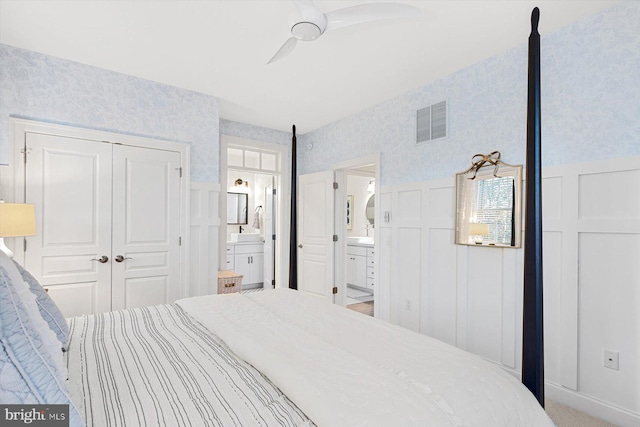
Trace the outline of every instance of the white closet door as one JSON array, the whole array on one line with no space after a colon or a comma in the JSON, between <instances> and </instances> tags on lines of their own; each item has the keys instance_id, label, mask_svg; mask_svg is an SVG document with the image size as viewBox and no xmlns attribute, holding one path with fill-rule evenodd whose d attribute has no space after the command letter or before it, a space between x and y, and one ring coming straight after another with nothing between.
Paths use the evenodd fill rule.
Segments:
<instances>
[{"instance_id":1,"label":"white closet door","mask_svg":"<svg viewBox=\"0 0 640 427\"><path fill-rule=\"evenodd\" d=\"M333 240L334 228L334 191L333 187L334 177L333 170L299 176L299 211L298 234L299 238L298 253L298 290L323 298L330 302L334 300L332 291L335 283L334 276L334 244Z\"/></svg>"},{"instance_id":2,"label":"white closet door","mask_svg":"<svg viewBox=\"0 0 640 427\"><path fill-rule=\"evenodd\" d=\"M180 297L180 257L179 253L180 195L180 153L176 152L120 145L114 145L113 150L113 167L115 172L113 178L113 261L112 265L113 283L112 310L173 302Z\"/></svg>"},{"instance_id":3,"label":"white closet door","mask_svg":"<svg viewBox=\"0 0 640 427\"><path fill-rule=\"evenodd\" d=\"M88 313L99 313L111 310L111 232L112 144L66 137L33 133L26 133L26 145L28 154L26 166L26 203L35 204L37 235L27 238L27 249L25 253L25 266L47 289L66 317ZM104 262L95 261L103 257Z\"/></svg>"}]
</instances>

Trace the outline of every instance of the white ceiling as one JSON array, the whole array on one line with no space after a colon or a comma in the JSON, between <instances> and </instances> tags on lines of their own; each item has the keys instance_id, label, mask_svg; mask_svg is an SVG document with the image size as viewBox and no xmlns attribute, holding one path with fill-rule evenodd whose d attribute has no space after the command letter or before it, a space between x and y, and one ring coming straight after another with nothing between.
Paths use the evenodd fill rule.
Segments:
<instances>
[{"instance_id":1,"label":"white ceiling","mask_svg":"<svg viewBox=\"0 0 640 427\"><path fill-rule=\"evenodd\" d=\"M530 29L530 12L535 5L541 9L540 31L542 36L611 5L614 1L519 1L397 1L421 8L422 17L364 24L325 34L317 41L300 43L289 57L267 66L267 62L289 36L288 18L293 6L291 1L50 1L18 1L0 0L0 43L27 49L215 96L220 100L222 118L289 132L294 122L301 134L350 115L526 42ZM315 5L324 12L367 1L332 1L316 0Z\"/></svg>"}]
</instances>

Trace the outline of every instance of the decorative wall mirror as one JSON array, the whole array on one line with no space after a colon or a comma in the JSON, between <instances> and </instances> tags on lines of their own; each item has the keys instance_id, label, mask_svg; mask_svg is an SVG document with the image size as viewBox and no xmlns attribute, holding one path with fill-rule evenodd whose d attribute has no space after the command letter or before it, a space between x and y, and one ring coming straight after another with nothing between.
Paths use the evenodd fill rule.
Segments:
<instances>
[{"instance_id":1,"label":"decorative wall mirror","mask_svg":"<svg viewBox=\"0 0 640 427\"><path fill-rule=\"evenodd\" d=\"M375 214L375 194L374 194L369 197L369 198L366 205L366 217L369 223L373 226L376 224L374 224Z\"/></svg>"},{"instance_id":2,"label":"decorative wall mirror","mask_svg":"<svg viewBox=\"0 0 640 427\"><path fill-rule=\"evenodd\" d=\"M245 193L227 193L227 225L243 225L248 224L247 206L248 200L248 195Z\"/></svg>"},{"instance_id":3,"label":"decorative wall mirror","mask_svg":"<svg viewBox=\"0 0 640 427\"><path fill-rule=\"evenodd\" d=\"M510 165L500 161L500 153L496 151L487 155L478 154L473 157L471 167L463 172L456 174L456 220L455 243L463 245L521 248L522 186L522 165Z\"/></svg>"}]
</instances>

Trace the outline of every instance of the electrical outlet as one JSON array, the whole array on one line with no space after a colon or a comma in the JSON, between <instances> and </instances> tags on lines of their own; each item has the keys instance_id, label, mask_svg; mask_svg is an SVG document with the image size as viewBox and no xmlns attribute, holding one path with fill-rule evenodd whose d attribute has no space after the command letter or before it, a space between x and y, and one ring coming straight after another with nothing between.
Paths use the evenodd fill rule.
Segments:
<instances>
[{"instance_id":1,"label":"electrical outlet","mask_svg":"<svg viewBox=\"0 0 640 427\"><path fill-rule=\"evenodd\" d=\"M609 368L615 370L619 370L619 353L616 351L614 351L603 349L603 353L604 359L603 358L604 367Z\"/></svg>"}]
</instances>

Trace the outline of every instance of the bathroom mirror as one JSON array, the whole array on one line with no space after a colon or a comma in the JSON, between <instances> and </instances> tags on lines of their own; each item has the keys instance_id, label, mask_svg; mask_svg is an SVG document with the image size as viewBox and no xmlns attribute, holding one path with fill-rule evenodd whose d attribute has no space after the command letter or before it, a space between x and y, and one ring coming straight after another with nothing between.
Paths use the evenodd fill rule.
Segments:
<instances>
[{"instance_id":1,"label":"bathroom mirror","mask_svg":"<svg viewBox=\"0 0 640 427\"><path fill-rule=\"evenodd\" d=\"M455 243L464 245L519 248L521 244L521 217L522 165L508 165L499 160L499 153L495 152L487 156L483 156L485 161L478 161L467 171L456 174L456 218ZM496 153L498 157L491 160L491 156Z\"/></svg>"},{"instance_id":2,"label":"bathroom mirror","mask_svg":"<svg viewBox=\"0 0 640 427\"><path fill-rule=\"evenodd\" d=\"M369 198L366 205L366 217L368 221L372 226L374 225L375 213L375 194L374 194L369 197Z\"/></svg>"},{"instance_id":3,"label":"bathroom mirror","mask_svg":"<svg viewBox=\"0 0 640 427\"><path fill-rule=\"evenodd\" d=\"M227 193L227 224L232 225L244 225L248 224L247 206L248 200L248 195L245 193Z\"/></svg>"}]
</instances>

